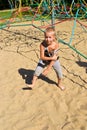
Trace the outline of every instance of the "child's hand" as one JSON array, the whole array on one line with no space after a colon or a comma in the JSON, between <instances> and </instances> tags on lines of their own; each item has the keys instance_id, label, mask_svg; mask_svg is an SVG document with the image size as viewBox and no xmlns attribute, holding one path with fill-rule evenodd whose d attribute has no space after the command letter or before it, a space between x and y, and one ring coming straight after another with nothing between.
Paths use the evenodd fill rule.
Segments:
<instances>
[{"instance_id":1,"label":"child's hand","mask_svg":"<svg viewBox=\"0 0 87 130\"><path fill-rule=\"evenodd\" d=\"M57 60L57 55L54 55L52 58L52 60Z\"/></svg>"}]
</instances>

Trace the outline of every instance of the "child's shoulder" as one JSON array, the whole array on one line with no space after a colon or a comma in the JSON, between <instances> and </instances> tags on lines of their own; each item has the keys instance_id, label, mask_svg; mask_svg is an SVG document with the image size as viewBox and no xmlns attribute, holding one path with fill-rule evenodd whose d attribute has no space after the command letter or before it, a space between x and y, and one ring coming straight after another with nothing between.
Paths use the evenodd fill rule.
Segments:
<instances>
[{"instance_id":1,"label":"child's shoulder","mask_svg":"<svg viewBox=\"0 0 87 130\"><path fill-rule=\"evenodd\" d=\"M55 45L55 49L59 48L59 45L56 41Z\"/></svg>"},{"instance_id":2,"label":"child's shoulder","mask_svg":"<svg viewBox=\"0 0 87 130\"><path fill-rule=\"evenodd\" d=\"M55 42L54 40L53 45L55 46L59 46L58 42Z\"/></svg>"}]
</instances>

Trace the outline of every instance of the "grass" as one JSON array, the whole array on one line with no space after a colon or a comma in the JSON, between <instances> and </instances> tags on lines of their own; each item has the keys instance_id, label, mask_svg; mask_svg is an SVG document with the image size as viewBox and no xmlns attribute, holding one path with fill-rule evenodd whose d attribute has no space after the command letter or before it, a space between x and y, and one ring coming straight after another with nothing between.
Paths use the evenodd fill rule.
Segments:
<instances>
[{"instance_id":1,"label":"grass","mask_svg":"<svg viewBox=\"0 0 87 130\"><path fill-rule=\"evenodd\" d=\"M11 17L11 10L2 10L4 11L0 11L0 19L6 19Z\"/></svg>"}]
</instances>

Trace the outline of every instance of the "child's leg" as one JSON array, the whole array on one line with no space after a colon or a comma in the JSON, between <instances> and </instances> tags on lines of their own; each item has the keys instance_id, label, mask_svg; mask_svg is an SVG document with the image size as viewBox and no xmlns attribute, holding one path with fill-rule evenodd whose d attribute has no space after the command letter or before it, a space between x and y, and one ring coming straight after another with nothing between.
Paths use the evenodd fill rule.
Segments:
<instances>
[{"instance_id":1,"label":"child's leg","mask_svg":"<svg viewBox=\"0 0 87 130\"><path fill-rule=\"evenodd\" d=\"M32 80L32 84L27 85L31 88L34 87L35 84L37 79L38 79L38 77L34 75Z\"/></svg>"},{"instance_id":2,"label":"child's leg","mask_svg":"<svg viewBox=\"0 0 87 130\"><path fill-rule=\"evenodd\" d=\"M46 76L52 67L54 63L54 61L51 61L48 65L46 69L44 70L42 74L45 76Z\"/></svg>"},{"instance_id":3,"label":"child's leg","mask_svg":"<svg viewBox=\"0 0 87 130\"><path fill-rule=\"evenodd\" d=\"M58 78L58 87L62 90L66 89L65 88L62 84L61 81L62 83L62 79L57 76Z\"/></svg>"},{"instance_id":4,"label":"child's leg","mask_svg":"<svg viewBox=\"0 0 87 130\"><path fill-rule=\"evenodd\" d=\"M62 90L66 89L64 87L64 85L63 87L61 82L62 80L63 75L62 77L62 72L59 60L58 60L54 63L53 67L56 72L58 80L58 87Z\"/></svg>"},{"instance_id":5,"label":"child's leg","mask_svg":"<svg viewBox=\"0 0 87 130\"><path fill-rule=\"evenodd\" d=\"M40 75L43 71L44 66L43 66L40 64L39 63L35 70L32 81L32 84L28 84L29 87L31 88L35 86L36 81Z\"/></svg>"}]
</instances>

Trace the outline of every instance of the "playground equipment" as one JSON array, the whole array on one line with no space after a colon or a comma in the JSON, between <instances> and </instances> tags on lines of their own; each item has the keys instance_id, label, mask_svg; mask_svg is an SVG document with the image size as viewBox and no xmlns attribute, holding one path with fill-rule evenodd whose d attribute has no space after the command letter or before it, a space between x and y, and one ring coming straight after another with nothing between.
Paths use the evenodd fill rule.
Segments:
<instances>
[{"instance_id":1,"label":"playground equipment","mask_svg":"<svg viewBox=\"0 0 87 130\"><path fill-rule=\"evenodd\" d=\"M71 18L76 17L80 19L82 19L87 18L87 2L86 4L85 0L78 0L78 1L76 4L74 0L71 1L71 3L65 3L65 0L37 0L39 1L35 0L30 0L29 4L28 1L29 0L26 0L25 7L23 1L24 0L15 0L13 4L13 1L12 0L8 0L9 5L10 9L10 11L9 9L7 13L6 11L6 15L2 15L0 18L0 29L3 24L7 24L9 22L13 23L14 22L28 21L29 19L29 21L38 20L44 20L46 21L47 19L51 19L52 24L54 23L55 19L56 19L60 18L58 19ZM5 11L1 12L4 13L4 12ZM13 22L12 20L13 18ZM2 22L3 21L5 22Z\"/></svg>"},{"instance_id":2,"label":"playground equipment","mask_svg":"<svg viewBox=\"0 0 87 130\"><path fill-rule=\"evenodd\" d=\"M60 40L58 41L68 46L72 49L77 53L86 59L87 59L87 56L83 54L74 47L72 45L73 40L74 36L74 34L76 27L77 22L83 30L87 33L87 26L82 24L79 20L87 18L87 4L85 0L78 0L77 4L74 0L71 1L70 5L63 0L38 0L40 1L34 0L30 0L29 4L28 1L29 0L26 0L25 6L23 5L22 0L15 0L15 5L13 5L12 0L8 0L10 6L10 10L9 10L5 13L6 15L2 15L4 16L0 17L0 29L7 28L5 27L18 26L32 26L44 32L39 26L34 25L34 21L38 20L42 22L41 23L45 21L45 23L46 21L48 26L53 26L53 27L57 26L58 22L55 22L55 19L61 19L61 22L68 21L66 20L73 19L74 22L73 25L71 32L72 32L71 35L70 40L67 42L61 39L57 39ZM18 23L22 22L26 22L24 21L29 21L32 23L28 24L23 24L23 23L19 25ZM47 21L51 20L51 23ZM4 11L0 13L2 13L4 14ZM41 26L42 28L44 27L42 26ZM46 27L45 25L44 29ZM17 24L14 24L15 23Z\"/></svg>"}]
</instances>

